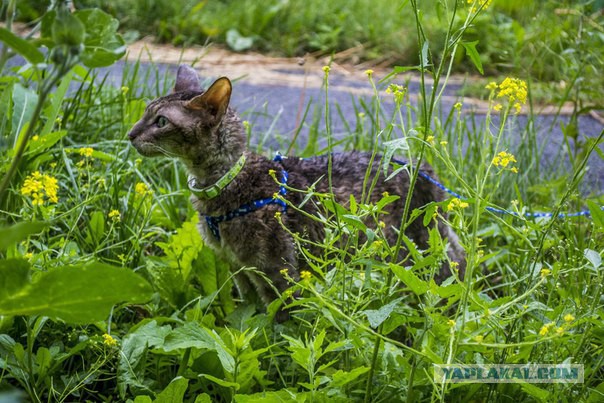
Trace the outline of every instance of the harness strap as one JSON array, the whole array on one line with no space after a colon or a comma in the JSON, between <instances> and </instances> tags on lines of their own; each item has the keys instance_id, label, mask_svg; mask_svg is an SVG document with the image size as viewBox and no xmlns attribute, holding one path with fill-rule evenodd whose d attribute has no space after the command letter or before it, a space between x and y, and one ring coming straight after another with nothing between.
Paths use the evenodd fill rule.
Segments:
<instances>
[{"instance_id":1,"label":"harness strap","mask_svg":"<svg viewBox=\"0 0 604 403\"><path fill-rule=\"evenodd\" d=\"M207 224L210 230L216 239L220 241L220 233L218 225L222 222L229 221L235 218L244 216L271 204L277 204L282 207L282 212L286 212L287 205L281 196L285 196L287 192L286 185L287 185L288 175L287 171L283 170L282 173L282 179L278 194L274 195L274 196L257 200L251 203L245 204L234 210L224 215L218 216L212 216L206 215L205 218Z\"/></svg>"}]
</instances>

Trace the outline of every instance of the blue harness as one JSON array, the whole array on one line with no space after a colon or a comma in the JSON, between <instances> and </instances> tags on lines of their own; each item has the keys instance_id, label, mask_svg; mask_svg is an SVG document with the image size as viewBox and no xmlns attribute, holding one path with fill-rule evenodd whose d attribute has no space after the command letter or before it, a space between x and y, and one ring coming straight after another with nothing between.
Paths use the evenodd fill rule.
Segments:
<instances>
[{"instance_id":1,"label":"blue harness","mask_svg":"<svg viewBox=\"0 0 604 403\"><path fill-rule=\"evenodd\" d=\"M205 216L206 222L211 232L217 240L220 240L220 233L218 225L222 222L229 221L235 218L244 216L271 204L277 204L282 207L282 212L286 212L287 205L281 196L285 196L287 192L286 185L287 185L288 175L287 171L282 170L282 177L281 184L279 188L278 196L276 196L260 199L250 203L242 205L239 208L221 216ZM281 162L281 156L275 157L275 161Z\"/></svg>"}]
</instances>

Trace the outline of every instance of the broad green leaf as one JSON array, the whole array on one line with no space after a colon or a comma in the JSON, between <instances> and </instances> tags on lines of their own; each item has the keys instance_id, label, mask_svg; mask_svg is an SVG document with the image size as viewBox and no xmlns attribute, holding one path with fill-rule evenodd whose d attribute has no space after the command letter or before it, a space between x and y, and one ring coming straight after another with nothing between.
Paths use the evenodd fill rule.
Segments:
<instances>
[{"instance_id":1,"label":"broad green leaf","mask_svg":"<svg viewBox=\"0 0 604 403\"><path fill-rule=\"evenodd\" d=\"M162 248L166 255L166 259L171 267L180 271L184 280L187 281L192 267L193 260L196 259L204 244L197 228L198 215L194 215L190 221L186 221L182 225L170 239L168 243L158 242L157 245Z\"/></svg>"},{"instance_id":2,"label":"broad green leaf","mask_svg":"<svg viewBox=\"0 0 604 403\"><path fill-rule=\"evenodd\" d=\"M529 395L543 402L548 401L550 396L550 392L537 386L533 384L527 383L520 383L521 388Z\"/></svg>"},{"instance_id":3,"label":"broad green leaf","mask_svg":"<svg viewBox=\"0 0 604 403\"><path fill-rule=\"evenodd\" d=\"M151 320L125 336L122 342L117 371L118 390L121 397L124 398L128 388L136 390L147 390L151 393L150 389L143 382L145 370L145 358L148 348L161 346L165 337L171 330L170 326L159 326L155 320Z\"/></svg>"},{"instance_id":4,"label":"broad green leaf","mask_svg":"<svg viewBox=\"0 0 604 403\"><path fill-rule=\"evenodd\" d=\"M134 400L134 403L153 403L153 401L151 397L146 395L138 395L140 396L136 396Z\"/></svg>"},{"instance_id":5,"label":"broad green leaf","mask_svg":"<svg viewBox=\"0 0 604 403\"><path fill-rule=\"evenodd\" d=\"M602 230L604 230L604 211L602 207L597 204L593 202L588 200L587 202L594 225Z\"/></svg>"},{"instance_id":6,"label":"broad green leaf","mask_svg":"<svg viewBox=\"0 0 604 403\"><path fill-rule=\"evenodd\" d=\"M178 403L183 402L184 395L187 389L188 385L188 379L181 377L175 377L170 383L162 392L158 394L156 399L155 399L154 403Z\"/></svg>"},{"instance_id":7,"label":"broad green leaf","mask_svg":"<svg viewBox=\"0 0 604 403\"><path fill-rule=\"evenodd\" d=\"M12 121L12 132L13 136L24 133L24 129L32 120L34 111L38 100L38 96L36 92L17 83L13 87L12 100L13 104Z\"/></svg>"},{"instance_id":8,"label":"broad green leaf","mask_svg":"<svg viewBox=\"0 0 604 403\"><path fill-rule=\"evenodd\" d=\"M481 74L484 74L482 63L480 59L480 56L475 46L480 42L478 41L474 41L472 42L460 42L464 47L466 51L466 54L470 59Z\"/></svg>"},{"instance_id":9,"label":"broad green leaf","mask_svg":"<svg viewBox=\"0 0 604 403\"><path fill-rule=\"evenodd\" d=\"M424 281L419 278L410 270L395 264L390 264L390 268L398 278L416 294L420 295L428 291L429 287L427 282Z\"/></svg>"},{"instance_id":10,"label":"broad green leaf","mask_svg":"<svg viewBox=\"0 0 604 403\"><path fill-rule=\"evenodd\" d=\"M212 403L212 399L211 399L210 395L206 394L207 393L203 393L201 394L196 396L194 403Z\"/></svg>"},{"instance_id":11,"label":"broad green leaf","mask_svg":"<svg viewBox=\"0 0 604 403\"><path fill-rule=\"evenodd\" d=\"M38 222L21 222L8 227L0 228L0 250L5 250L9 247L21 241L26 239L31 235L39 233L47 227L48 223Z\"/></svg>"},{"instance_id":12,"label":"broad green leaf","mask_svg":"<svg viewBox=\"0 0 604 403\"><path fill-rule=\"evenodd\" d=\"M208 379L216 383L221 386L229 388L233 388L236 390L238 390L240 386L238 383L234 382L225 381L225 380L218 378L208 374L201 374L200 377L203 377Z\"/></svg>"},{"instance_id":13,"label":"broad green leaf","mask_svg":"<svg viewBox=\"0 0 604 403\"><path fill-rule=\"evenodd\" d=\"M37 153L45 151L53 146L68 133L66 130L61 130L59 131L51 132L45 135L40 135L36 140L32 139L28 142L27 149L29 153Z\"/></svg>"},{"instance_id":14,"label":"broad green leaf","mask_svg":"<svg viewBox=\"0 0 604 403\"><path fill-rule=\"evenodd\" d=\"M43 54L38 50L36 46L26 40L19 37L14 34L5 28L0 27L0 40L4 43L14 51L22 56L29 62L32 64L36 64L44 62L45 58Z\"/></svg>"},{"instance_id":15,"label":"broad green leaf","mask_svg":"<svg viewBox=\"0 0 604 403\"><path fill-rule=\"evenodd\" d=\"M60 83L50 96L50 104L44 111L44 117L46 118L46 122L41 132L39 133L40 137L48 135L52 130L55 124L58 115L63 103L66 94L72 81L74 74L73 70L69 70L61 79Z\"/></svg>"},{"instance_id":16,"label":"broad green leaf","mask_svg":"<svg viewBox=\"0 0 604 403\"><path fill-rule=\"evenodd\" d=\"M398 298L376 310L367 310L363 311L367 318L371 327L375 329L383 322L387 319L394 310L402 298Z\"/></svg>"},{"instance_id":17,"label":"broad green leaf","mask_svg":"<svg viewBox=\"0 0 604 403\"><path fill-rule=\"evenodd\" d=\"M249 395L238 394L234 396L234 401L237 403L303 403L309 400L306 398L309 396L304 393L299 393L285 389L283 389L276 391L267 391Z\"/></svg>"},{"instance_id":18,"label":"broad green leaf","mask_svg":"<svg viewBox=\"0 0 604 403\"><path fill-rule=\"evenodd\" d=\"M54 268L35 276L32 282L17 294L0 302L0 315L40 315L55 318L59 318L69 323L90 323L106 319L112 307L119 303L141 303L147 301L152 295L152 288L142 277L130 270L96 262L83 266L70 266Z\"/></svg>"},{"instance_id":19,"label":"broad green leaf","mask_svg":"<svg viewBox=\"0 0 604 403\"><path fill-rule=\"evenodd\" d=\"M0 260L0 303L9 297L16 294L28 284L30 264L25 260L21 259L8 259L6 260Z\"/></svg>"},{"instance_id":20,"label":"broad green leaf","mask_svg":"<svg viewBox=\"0 0 604 403\"><path fill-rule=\"evenodd\" d=\"M105 228L105 214L100 211L96 211L91 214L91 217L88 226L88 231L87 242L93 245L98 244L102 238L104 234Z\"/></svg>"},{"instance_id":21,"label":"broad green leaf","mask_svg":"<svg viewBox=\"0 0 604 403\"><path fill-rule=\"evenodd\" d=\"M170 352L179 349L195 348L200 349L208 349L215 350L215 343L214 339L210 334L208 330L202 327L197 322L186 322L184 326L176 328L166 335L164 342L162 347L164 351Z\"/></svg>"},{"instance_id":22,"label":"broad green leaf","mask_svg":"<svg viewBox=\"0 0 604 403\"><path fill-rule=\"evenodd\" d=\"M117 32L119 24L117 19L97 8L76 11L74 15L80 19L86 28L85 43L85 49L81 56L84 64L89 68L104 67L111 65L125 54L126 49L124 40Z\"/></svg>"},{"instance_id":23,"label":"broad green leaf","mask_svg":"<svg viewBox=\"0 0 604 403\"><path fill-rule=\"evenodd\" d=\"M598 270L602 264L602 259L599 253L593 250L589 249L585 249L584 251L584 255L586 259L590 262L592 267L591 267L594 271L598 271Z\"/></svg>"},{"instance_id":24,"label":"broad green leaf","mask_svg":"<svg viewBox=\"0 0 604 403\"><path fill-rule=\"evenodd\" d=\"M361 366L347 372L340 370L336 371L332 376L332 382L329 386L336 387L340 387L345 385L349 383L368 371L369 371L369 367Z\"/></svg>"},{"instance_id":25,"label":"broad green leaf","mask_svg":"<svg viewBox=\"0 0 604 403\"><path fill-rule=\"evenodd\" d=\"M237 29L232 28L227 31L226 36L226 41L228 46L235 51L238 52L246 50L253 46L254 38L252 37L246 37L241 35Z\"/></svg>"}]
</instances>

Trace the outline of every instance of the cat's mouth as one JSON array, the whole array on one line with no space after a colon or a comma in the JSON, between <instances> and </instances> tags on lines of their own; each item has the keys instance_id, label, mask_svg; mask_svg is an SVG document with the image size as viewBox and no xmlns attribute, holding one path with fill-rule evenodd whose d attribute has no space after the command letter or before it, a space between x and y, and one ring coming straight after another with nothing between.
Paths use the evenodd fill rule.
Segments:
<instances>
[{"instance_id":1,"label":"cat's mouth","mask_svg":"<svg viewBox=\"0 0 604 403\"><path fill-rule=\"evenodd\" d=\"M154 157L164 155L168 155L168 153L153 143L142 141L137 141L134 138L131 142L133 146L137 151L140 155L147 157Z\"/></svg>"}]
</instances>

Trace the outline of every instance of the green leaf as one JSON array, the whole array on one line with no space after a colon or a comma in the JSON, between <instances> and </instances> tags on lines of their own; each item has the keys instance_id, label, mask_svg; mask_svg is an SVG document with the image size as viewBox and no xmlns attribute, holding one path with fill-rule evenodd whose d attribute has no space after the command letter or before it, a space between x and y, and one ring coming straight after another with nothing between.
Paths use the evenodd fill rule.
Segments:
<instances>
[{"instance_id":1,"label":"green leaf","mask_svg":"<svg viewBox=\"0 0 604 403\"><path fill-rule=\"evenodd\" d=\"M427 283L419 278L410 270L395 264L390 264L390 268L398 278L416 294L420 295L428 291L429 287Z\"/></svg>"},{"instance_id":2,"label":"green leaf","mask_svg":"<svg viewBox=\"0 0 604 403\"><path fill-rule=\"evenodd\" d=\"M14 51L22 56L29 62L33 64L43 63L45 59L44 55L31 43L17 36L8 30L4 28L0 27L0 41L4 42L4 43Z\"/></svg>"},{"instance_id":3,"label":"green leaf","mask_svg":"<svg viewBox=\"0 0 604 403\"><path fill-rule=\"evenodd\" d=\"M208 330L202 327L197 322L186 322L184 326L174 329L168 334L166 336L162 347L164 351L168 352L180 349L194 348L201 349L208 349L215 350L215 343L214 339L210 334Z\"/></svg>"},{"instance_id":4,"label":"green leaf","mask_svg":"<svg viewBox=\"0 0 604 403\"><path fill-rule=\"evenodd\" d=\"M225 381L225 380L218 378L208 374L201 374L200 377L203 377L208 379L216 383L221 386L229 388L233 388L236 390L238 390L240 386L238 383L234 382Z\"/></svg>"},{"instance_id":5,"label":"green leaf","mask_svg":"<svg viewBox=\"0 0 604 403\"><path fill-rule=\"evenodd\" d=\"M332 376L332 382L330 383L330 387L340 387L345 385L349 383L368 371L369 371L369 367L363 366L355 368L349 372L344 372L346 371L340 370L336 371Z\"/></svg>"},{"instance_id":6,"label":"green leaf","mask_svg":"<svg viewBox=\"0 0 604 403\"><path fill-rule=\"evenodd\" d=\"M28 153L37 153L45 151L53 146L68 133L66 130L61 130L59 131L52 132L45 135L40 135L38 139L29 141L27 147Z\"/></svg>"},{"instance_id":7,"label":"green leaf","mask_svg":"<svg viewBox=\"0 0 604 403\"><path fill-rule=\"evenodd\" d=\"M120 353L117 372L118 390L121 397L124 398L128 388L140 391L152 392L143 382L145 371L145 358L148 348L161 346L166 336L171 330L170 326L159 326L155 319L148 322L144 323L127 335L123 339Z\"/></svg>"},{"instance_id":8,"label":"green leaf","mask_svg":"<svg viewBox=\"0 0 604 403\"><path fill-rule=\"evenodd\" d=\"M40 137L48 135L54 127L58 115L63 103L66 94L72 81L74 74L73 70L69 70L62 78L60 83L50 96L50 104L44 111L44 117L46 118L46 122L41 132L39 133Z\"/></svg>"},{"instance_id":9,"label":"green leaf","mask_svg":"<svg viewBox=\"0 0 604 403\"><path fill-rule=\"evenodd\" d=\"M21 133L25 133L24 129L32 120L34 111L38 100L38 96L36 92L17 83L13 86L12 99L13 107L11 129L12 127L12 135L16 136Z\"/></svg>"},{"instance_id":10,"label":"green leaf","mask_svg":"<svg viewBox=\"0 0 604 403\"><path fill-rule=\"evenodd\" d=\"M464 47L466 51L466 54L470 59L481 74L484 74L482 63L480 59L480 56L475 46L480 42L478 41L474 41L472 42L460 42Z\"/></svg>"},{"instance_id":11,"label":"green leaf","mask_svg":"<svg viewBox=\"0 0 604 403\"><path fill-rule=\"evenodd\" d=\"M533 384L527 383L520 383L521 388L529 395L539 400L540 401L548 401L550 396L550 392L544 389L542 389L538 387Z\"/></svg>"},{"instance_id":12,"label":"green leaf","mask_svg":"<svg viewBox=\"0 0 604 403\"><path fill-rule=\"evenodd\" d=\"M101 240L104 234L105 228L105 214L101 211L96 211L91 214L91 217L88 226L88 233L86 239L89 244L93 245L97 245Z\"/></svg>"},{"instance_id":13,"label":"green leaf","mask_svg":"<svg viewBox=\"0 0 604 403\"><path fill-rule=\"evenodd\" d=\"M228 46L235 51L238 52L246 50L253 46L254 38L252 37L245 37L241 35L237 29L232 28L227 31L226 36L226 41Z\"/></svg>"},{"instance_id":14,"label":"green leaf","mask_svg":"<svg viewBox=\"0 0 604 403\"><path fill-rule=\"evenodd\" d=\"M170 383L157 397L154 401L154 403L180 403L184 401L183 398L188 386L188 379L181 377L175 377Z\"/></svg>"},{"instance_id":15,"label":"green leaf","mask_svg":"<svg viewBox=\"0 0 604 403\"><path fill-rule=\"evenodd\" d=\"M585 249L584 251L584 255L586 259L590 262L593 270L597 272L600 267L602 264L602 259L599 253L593 250L589 249Z\"/></svg>"},{"instance_id":16,"label":"green leaf","mask_svg":"<svg viewBox=\"0 0 604 403\"><path fill-rule=\"evenodd\" d=\"M21 222L8 227L0 228L0 250L5 250L9 247L23 240L27 239L30 235L37 234L44 230L48 225L47 223L39 222Z\"/></svg>"},{"instance_id":17,"label":"green leaf","mask_svg":"<svg viewBox=\"0 0 604 403\"><path fill-rule=\"evenodd\" d=\"M30 264L26 260L20 259L8 259L6 260L0 260L0 303L11 295L15 295L28 284Z\"/></svg>"},{"instance_id":18,"label":"green leaf","mask_svg":"<svg viewBox=\"0 0 604 403\"><path fill-rule=\"evenodd\" d=\"M604 229L604 211L601 206L600 206L594 202L588 200L587 203L588 206L595 226L601 229L601 230Z\"/></svg>"},{"instance_id":19,"label":"green leaf","mask_svg":"<svg viewBox=\"0 0 604 403\"><path fill-rule=\"evenodd\" d=\"M282 389L277 391L267 391L249 395L238 394L234 396L234 401L237 403L302 403L307 401L306 396L302 394L295 393L286 389Z\"/></svg>"},{"instance_id":20,"label":"green leaf","mask_svg":"<svg viewBox=\"0 0 604 403\"><path fill-rule=\"evenodd\" d=\"M35 276L32 282L18 293L0 301L0 315L40 315L55 318L59 318L69 323L90 323L106 319L112 307L119 303L141 303L150 299L152 294L152 288L142 277L130 270L96 262L83 266L70 266L54 268Z\"/></svg>"},{"instance_id":21,"label":"green leaf","mask_svg":"<svg viewBox=\"0 0 604 403\"><path fill-rule=\"evenodd\" d=\"M86 28L85 43L85 49L82 55L82 61L88 68L105 67L111 65L125 54L126 49L124 40L117 32L119 24L118 20L97 8L76 11L74 15L80 19Z\"/></svg>"},{"instance_id":22,"label":"green leaf","mask_svg":"<svg viewBox=\"0 0 604 403\"><path fill-rule=\"evenodd\" d=\"M383 322L387 319L394 310L402 298L398 298L376 310L367 310L363 311L367 318L371 327L375 329Z\"/></svg>"}]
</instances>

